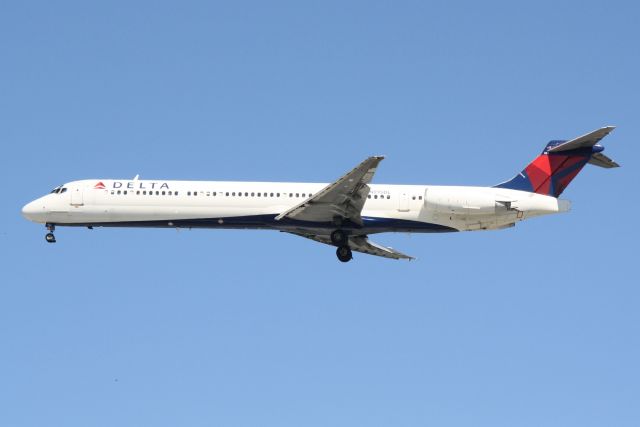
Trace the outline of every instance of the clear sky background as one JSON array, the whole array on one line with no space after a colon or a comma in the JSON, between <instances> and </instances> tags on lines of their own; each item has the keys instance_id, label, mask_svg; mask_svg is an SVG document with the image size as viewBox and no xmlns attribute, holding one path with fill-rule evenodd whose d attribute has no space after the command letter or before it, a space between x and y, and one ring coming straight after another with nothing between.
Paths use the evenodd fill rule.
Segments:
<instances>
[{"instance_id":1,"label":"clear sky background","mask_svg":"<svg viewBox=\"0 0 640 427\"><path fill-rule=\"evenodd\" d=\"M638 126L640 10L635 2L399 2L395 1L251 2L5 2L0 8L0 166L2 198L0 241L0 426L636 426L640 424L640 296L638 274ZM332 248L274 231L57 229L58 244L44 243L45 228L22 219L19 208L63 182L87 178L125 178L221 180L333 181L369 155L386 154L374 180L379 183L491 185L510 178L540 152L548 140L574 137L605 125L619 126L604 142L608 154L624 166L616 171L587 167L562 196L574 202L570 214L531 220L505 231L432 235L382 234L373 239L419 258L411 263L356 254L353 263L339 264Z\"/></svg>"}]
</instances>

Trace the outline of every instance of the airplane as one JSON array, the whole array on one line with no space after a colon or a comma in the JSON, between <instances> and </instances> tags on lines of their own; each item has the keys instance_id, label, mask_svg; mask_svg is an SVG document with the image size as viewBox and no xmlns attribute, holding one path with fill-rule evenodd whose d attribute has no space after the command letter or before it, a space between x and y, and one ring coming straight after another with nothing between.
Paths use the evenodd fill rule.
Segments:
<instances>
[{"instance_id":1,"label":"airplane","mask_svg":"<svg viewBox=\"0 0 640 427\"><path fill-rule=\"evenodd\" d=\"M604 168L616 168L618 164L602 153L604 147L598 143L613 130L614 126L607 126L571 140L553 140L547 144L541 154L512 179L491 187L371 184L371 180L384 156L369 157L336 181L328 183L195 181L143 180L137 175L132 179L94 179L75 181L56 187L48 194L29 203L22 208L22 215L33 222L46 224L46 242L55 243L55 226L122 227L253 229L278 230L336 247L337 258L343 262L351 261L354 251L392 259L414 259L403 253L370 241L369 235L386 232L430 233L502 229L512 227L518 222L529 218L570 211L570 202L558 198L587 163Z\"/></svg>"}]
</instances>

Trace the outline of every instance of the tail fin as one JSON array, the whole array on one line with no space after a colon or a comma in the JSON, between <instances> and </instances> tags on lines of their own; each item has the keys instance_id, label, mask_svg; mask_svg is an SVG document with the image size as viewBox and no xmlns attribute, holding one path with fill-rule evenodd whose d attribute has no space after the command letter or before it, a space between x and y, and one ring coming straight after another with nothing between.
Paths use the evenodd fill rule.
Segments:
<instances>
[{"instance_id":1,"label":"tail fin","mask_svg":"<svg viewBox=\"0 0 640 427\"><path fill-rule=\"evenodd\" d=\"M617 163L601 153L605 148L597 143L613 130L615 126L608 126L571 140L555 140L548 143L542 153L527 166L524 170L509 181L497 185L494 187L520 190L558 197L587 163L606 168L619 167Z\"/></svg>"}]
</instances>

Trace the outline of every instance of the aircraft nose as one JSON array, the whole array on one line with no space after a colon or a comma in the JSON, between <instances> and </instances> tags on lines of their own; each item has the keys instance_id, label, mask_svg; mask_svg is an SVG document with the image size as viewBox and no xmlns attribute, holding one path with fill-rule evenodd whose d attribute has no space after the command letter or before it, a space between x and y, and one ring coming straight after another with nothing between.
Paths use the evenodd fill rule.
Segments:
<instances>
[{"instance_id":1,"label":"aircraft nose","mask_svg":"<svg viewBox=\"0 0 640 427\"><path fill-rule=\"evenodd\" d=\"M39 200L34 200L23 207L21 211L23 217L27 219L32 221L37 222L44 213L44 207Z\"/></svg>"}]
</instances>

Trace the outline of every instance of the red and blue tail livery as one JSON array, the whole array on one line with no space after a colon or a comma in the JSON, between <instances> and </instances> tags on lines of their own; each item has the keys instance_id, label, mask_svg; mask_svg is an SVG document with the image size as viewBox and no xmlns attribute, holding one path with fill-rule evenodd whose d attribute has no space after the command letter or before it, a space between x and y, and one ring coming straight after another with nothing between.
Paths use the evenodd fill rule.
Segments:
<instances>
[{"instance_id":1,"label":"red and blue tail livery","mask_svg":"<svg viewBox=\"0 0 640 427\"><path fill-rule=\"evenodd\" d=\"M618 164L603 154L604 147L598 143L615 128L612 126L608 126L571 140L553 140L548 143L541 154L536 158L521 172L512 179L506 182L497 185L496 188L502 188L526 191L555 197L559 197L562 193L587 163L606 168L618 167Z\"/></svg>"}]
</instances>

